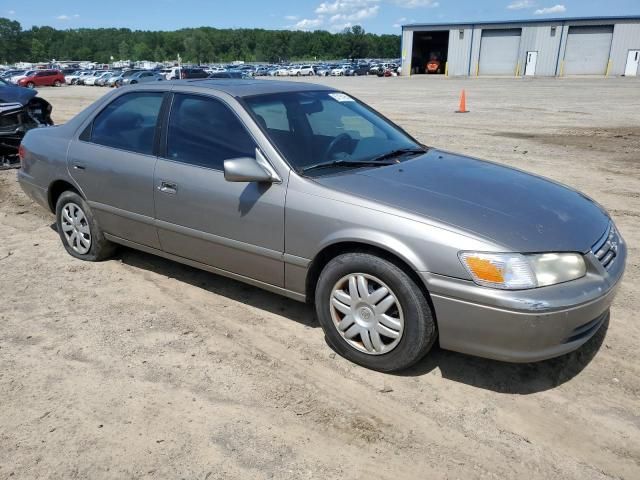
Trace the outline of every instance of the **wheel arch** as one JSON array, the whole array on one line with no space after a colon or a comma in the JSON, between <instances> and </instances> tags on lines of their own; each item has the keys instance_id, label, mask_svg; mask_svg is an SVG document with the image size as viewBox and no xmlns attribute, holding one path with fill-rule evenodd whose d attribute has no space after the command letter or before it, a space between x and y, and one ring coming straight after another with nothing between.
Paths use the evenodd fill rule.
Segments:
<instances>
[{"instance_id":1,"label":"wheel arch","mask_svg":"<svg viewBox=\"0 0 640 480\"><path fill-rule=\"evenodd\" d=\"M56 206L59 196L66 191L72 191L85 198L80 189L67 180L59 179L52 182L48 189L47 195L48 205L52 213L56 212Z\"/></svg>"},{"instance_id":2,"label":"wheel arch","mask_svg":"<svg viewBox=\"0 0 640 480\"><path fill-rule=\"evenodd\" d=\"M315 255L308 267L305 284L305 291L307 302L313 303L315 296L315 292L318 280L323 269L330 261L340 255L347 253L368 253L384 259L392 263L399 268L411 278L424 294L431 309L434 320L437 322L435 310L428 290L425 284L417 272L414 262L399 253L379 244L370 243L366 241L358 240L349 240L347 241L338 241L325 246Z\"/></svg>"}]
</instances>

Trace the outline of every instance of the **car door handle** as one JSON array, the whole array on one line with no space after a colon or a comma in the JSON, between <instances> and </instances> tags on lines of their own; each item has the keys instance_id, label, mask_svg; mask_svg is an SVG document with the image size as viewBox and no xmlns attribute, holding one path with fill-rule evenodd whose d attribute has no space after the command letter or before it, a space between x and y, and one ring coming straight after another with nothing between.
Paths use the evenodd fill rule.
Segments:
<instances>
[{"instance_id":1,"label":"car door handle","mask_svg":"<svg viewBox=\"0 0 640 480\"><path fill-rule=\"evenodd\" d=\"M177 184L175 183L168 182L162 181L160 185L158 186L158 190L163 193L172 194L176 194L177 192Z\"/></svg>"},{"instance_id":2,"label":"car door handle","mask_svg":"<svg viewBox=\"0 0 640 480\"><path fill-rule=\"evenodd\" d=\"M86 169L86 165L77 163L73 165L73 168L76 170L84 170Z\"/></svg>"}]
</instances>

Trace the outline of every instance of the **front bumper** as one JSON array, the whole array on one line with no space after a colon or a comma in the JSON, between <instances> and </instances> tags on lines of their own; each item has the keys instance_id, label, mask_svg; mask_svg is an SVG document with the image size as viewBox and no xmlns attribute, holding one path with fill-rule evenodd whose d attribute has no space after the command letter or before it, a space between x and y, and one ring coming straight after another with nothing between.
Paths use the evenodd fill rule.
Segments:
<instances>
[{"instance_id":1,"label":"front bumper","mask_svg":"<svg viewBox=\"0 0 640 480\"><path fill-rule=\"evenodd\" d=\"M472 282L423 272L422 277L430 293L438 324L440 346L444 349L510 362L531 362L543 360L571 352L589 340L606 320L625 268L626 256L626 246L621 239L615 261L605 269L592 252L586 255L587 275L581 279L552 286L520 291L507 291L481 287Z\"/></svg>"}]
</instances>

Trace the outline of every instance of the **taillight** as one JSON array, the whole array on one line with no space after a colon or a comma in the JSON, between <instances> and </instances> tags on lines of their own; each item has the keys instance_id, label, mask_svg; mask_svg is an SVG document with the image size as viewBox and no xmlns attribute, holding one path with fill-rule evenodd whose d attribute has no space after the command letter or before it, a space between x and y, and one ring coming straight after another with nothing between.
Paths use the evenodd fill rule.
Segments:
<instances>
[{"instance_id":1,"label":"taillight","mask_svg":"<svg viewBox=\"0 0 640 480\"><path fill-rule=\"evenodd\" d=\"M20 162L20 166L24 168L25 163L25 159L27 155L28 152L26 148L21 144L20 143L18 150L18 157Z\"/></svg>"}]
</instances>

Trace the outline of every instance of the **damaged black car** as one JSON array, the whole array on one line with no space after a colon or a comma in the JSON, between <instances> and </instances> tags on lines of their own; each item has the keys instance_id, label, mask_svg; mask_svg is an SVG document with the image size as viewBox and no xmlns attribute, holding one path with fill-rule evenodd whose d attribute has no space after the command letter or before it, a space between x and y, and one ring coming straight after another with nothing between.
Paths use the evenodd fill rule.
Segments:
<instances>
[{"instance_id":1,"label":"damaged black car","mask_svg":"<svg viewBox=\"0 0 640 480\"><path fill-rule=\"evenodd\" d=\"M0 78L0 169L13 168L18 168L20 164L18 153L20 143L27 131L36 128L53 125L51 117L52 106L45 100L38 97L35 90L12 85Z\"/></svg>"}]
</instances>

